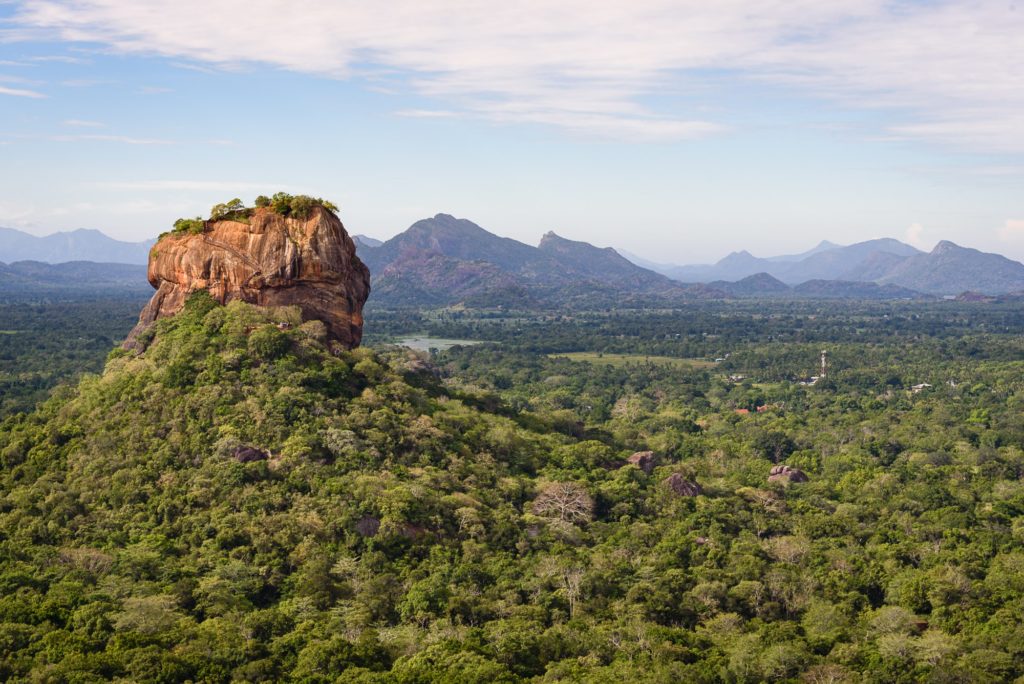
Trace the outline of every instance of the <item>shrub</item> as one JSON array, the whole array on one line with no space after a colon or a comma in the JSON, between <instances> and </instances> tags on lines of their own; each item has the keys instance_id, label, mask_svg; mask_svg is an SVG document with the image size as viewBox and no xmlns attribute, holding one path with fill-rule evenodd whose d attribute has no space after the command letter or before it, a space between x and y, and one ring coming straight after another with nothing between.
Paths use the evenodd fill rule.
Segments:
<instances>
[{"instance_id":1,"label":"shrub","mask_svg":"<svg viewBox=\"0 0 1024 684\"><path fill-rule=\"evenodd\" d=\"M193 219L180 218L173 223L173 233L182 233L187 232L191 234L200 234L204 232L205 228L205 223L201 217L197 216Z\"/></svg>"},{"instance_id":2,"label":"shrub","mask_svg":"<svg viewBox=\"0 0 1024 684\"><path fill-rule=\"evenodd\" d=\"M226 203L220 203L211 208L210 221L223 220L235 220L247 218L248 212L241 199L235 198Z\"/></svg>"}]
</instances>

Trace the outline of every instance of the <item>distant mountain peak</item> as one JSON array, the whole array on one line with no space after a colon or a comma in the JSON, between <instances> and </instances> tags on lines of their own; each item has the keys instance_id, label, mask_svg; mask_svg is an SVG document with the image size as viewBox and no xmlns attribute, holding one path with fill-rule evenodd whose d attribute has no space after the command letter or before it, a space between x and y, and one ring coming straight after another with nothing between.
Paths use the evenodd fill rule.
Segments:
<instances>
[{"instance_id":1,"label":"distant mountain peak","mask_svg":"<svg viewBox=\"0 0 1024 684\"><path fill-rule=\"evenodd\" d=\"M547 246L557 246L565 248L573 248L604 251L609 251L614 252L616 256L623 258L617 251L612 248L601 248L584 241L575 240L561 236L554 232L549 230L542 237L538 244L539 248L543 249Z\"/></svg>"},{"instance_id":2,"label":"distant mountain peak","mask_svg":"<svg viewBox=\"0 0 1024 684\"><path fill-rule=\"evenodd\" d=\"M969 248L964 248L949 240L941 240L936 244L931 253L932 254L939 254L956 251L957 250L964 250Z\"/></svg>"},{"instance_id":3,"label":"distant mountain peak","mask_svg":"<svg viewBox=\"0 0 1024 684\"><path fill-rule=\"evenodd\" d=\"M732 252L717 262L716 266L733 266L750 264L759 260L746 250L741 250Z\"/></svg>"}]
</instances>

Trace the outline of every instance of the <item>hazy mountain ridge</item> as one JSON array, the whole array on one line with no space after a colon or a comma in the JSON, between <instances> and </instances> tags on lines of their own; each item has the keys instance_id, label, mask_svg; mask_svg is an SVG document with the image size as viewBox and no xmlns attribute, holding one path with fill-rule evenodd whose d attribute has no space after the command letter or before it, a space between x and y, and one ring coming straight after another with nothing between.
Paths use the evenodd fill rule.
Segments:
<instances>
[{"instance_id":1,"label":"hazy mountain ridge","mask_svg":"<svg viewBox=\"0 0 1024 684\"><path fill-rule=\"evenodd\" d=\"M547 232L536 247L491 233L469 220L440 214L414 223L407 230L384 242L360 235L352 236L360 256L369 267L373 278L372 304L391 306L442 306L460 303L475 306L560 306L580 303L637 306L726 297L805 296L886 299L926 295L947 296L970 292L986 297L1024 291L1024 265L1000 255L943 242L927 253L892 238L882 238L840 247L826 240L804 253L759 258L744 250L733 252L715 264L680 266L657 264L620 249L602 248ZM129 243L114 240L97 231L81 230L38 238L14 229L0 229L0 260L21 262L0 269L0 292L47 294L80 286L88 289L145 288L145 260L151 242ZM138 278L125 272L95 266L120 259L136 259ZM53 269L45 257L55 258L70 251L76 266ZM31 261L8 257L28 251L43 257ZM82 256L102 251L97 262Z\"/></svg>"},{"instance_id":2,"label":"hazy mountain ridge","mask_svg":"<svg viewBox=\"0 0 1024 684\"><path fill-rule=\"evenodd\" d=\"M960 246L948 241L941 241L930 253L916 255L897 264L889 273L878 279L878 283L899 285L926 292L949 295L970 291L975 291L985 294L1003 294L1024 290L1024 265L1000 255Z\"/></svg>"},{"instance_id":3,"label":"hazy mountain ridge","mask_svg":"<svg viewBox=\"0 0 1024 684\"><path fill-rule=\"evenodd\" d=\"M9 263L21 261L34 261L52 264L80 261L86 261L102 263L147 264L149 251L155 241L129 242L114 239L97 230L91 229L81 229L65 232L59 232L40 237L13 228L0 228L0 261Z\"/></svg>"},{"instance_id":4,"label":"hazy mountain ridge","mask_svg":"<svg viewBox=\"0 0 1024 684\"><path fill-rule=\"evenodd\" d=\"M932 296L906 288L890 284L885 285L869 282L818 279L806 281L794 286L790 286L767 273L761 272L734 282L718 281L707 283L709 287L736 298L753 297L799 297L821 299L851 299L874 300L914 299L928 299Z\"/></svg>"},{"instance_id":5,"label":"hazy mountain ridge","mask_svg":"<svg viewBox=\"0 0 1024 684\"><path fill-rule=\"evenodd\" d=\"M888 237L844 246L836 246L826 241L803 255L761 258L744 251L733 252L714 264L680 266L676 265L658 265L659 272L682 282L701 282L721 288L724 282L736 283L756 274L766 274L780 282L794 287L810 281L830 281L892 285L929 295L955 295L969 290L989 295L1004 294L1024 289L1024 265L1000 255L963 247L942 240L931 252L923 252L912 246ZM859 291L846 285L831 287L833 291ZM888 290L890 294L899 295L900 290ZM819 285L808 289L824 291ZM626 251L627 258L634 258Z\"/></svg>"}]
</instances>

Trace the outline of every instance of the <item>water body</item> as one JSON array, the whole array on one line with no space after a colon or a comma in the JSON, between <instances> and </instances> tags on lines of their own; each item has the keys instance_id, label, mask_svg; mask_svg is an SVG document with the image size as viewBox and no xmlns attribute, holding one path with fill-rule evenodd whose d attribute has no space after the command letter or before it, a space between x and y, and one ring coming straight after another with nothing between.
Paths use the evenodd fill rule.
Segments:
<instances>
[{"instance_id":1,"label":"water body","mask_svg":"<svg viewBox=\"0 0 1024 684\"><path fill-rule=\"evenodd\" d=\"M467 346L480 344L483 341L425 337L408 337L397 341L396 344L409 347L419 351L428 351L432 349L443 351L457 345Z\"/></svg>"}]
</instances>

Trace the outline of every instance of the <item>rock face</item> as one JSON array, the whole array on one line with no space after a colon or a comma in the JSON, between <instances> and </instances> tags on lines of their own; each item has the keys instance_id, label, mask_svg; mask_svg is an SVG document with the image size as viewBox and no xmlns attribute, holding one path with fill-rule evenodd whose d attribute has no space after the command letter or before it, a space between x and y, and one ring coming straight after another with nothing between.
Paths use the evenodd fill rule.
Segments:
<instances>
[{"instance_id":1,"label":"rock face","mask_svg":"<svg viewBox=\"0 0 1024 684\"><path fill-rule=\"evenodd\" d=\"M356 255L354 244L338 218L330 211L318 206L304 219L284 217L267 208L256 209L246 222L231 220L208 221L202 233L170 233L161 238L149 253L148 280L157 291L142 312L139 321L124 344L129 348L137 348L137 337L157 319L173 315L182 309L189 293L204 289L223 304L236 299L263 306L295 305L301 308L303 318L324 321L330 338L351 349L359 345L363 327L362 309L370 290L370 272Z\"/></svg>"},{"instance_id":2,"label":"rock face","mask_svg":"<svg viewBox=\"0 0 1024 684\"><path fill-rule=\"evenodd\" d=\"M797 483L810 481L808 477L803 471L793 468L787 465L775 465L770 470L768 480L770 482L790 482Z\"/></svg>"}]
</instances>

